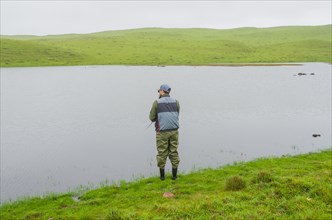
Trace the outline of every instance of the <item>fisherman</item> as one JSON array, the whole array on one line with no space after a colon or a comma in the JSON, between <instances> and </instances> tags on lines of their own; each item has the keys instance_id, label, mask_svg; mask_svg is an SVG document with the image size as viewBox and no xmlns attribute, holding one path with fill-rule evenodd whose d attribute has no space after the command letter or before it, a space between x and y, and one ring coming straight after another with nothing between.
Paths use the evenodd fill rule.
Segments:
<instances>
[{"instance_id":1,"label":"fisherman","mask_svg":"<svg viewBox=\"0 0 332 220\"><path fill-rule=\"evenodd\" d=\"M170 160L172 165L172 178L173 180L177 179L177 175L178 167L180 161L178 153L178 138L179 118L179 114L180 106L178 101L170 97L170 93L171 89L169 85L163 83L158 91L159 95L159 99L154 102L151 109L149 117L152 122L155 122L156 133L157 157L157 164L159 168L160 172L160 179L163 180L165 179L165 167L167 158L168 156Z\"/></svg>"}]
</instances>

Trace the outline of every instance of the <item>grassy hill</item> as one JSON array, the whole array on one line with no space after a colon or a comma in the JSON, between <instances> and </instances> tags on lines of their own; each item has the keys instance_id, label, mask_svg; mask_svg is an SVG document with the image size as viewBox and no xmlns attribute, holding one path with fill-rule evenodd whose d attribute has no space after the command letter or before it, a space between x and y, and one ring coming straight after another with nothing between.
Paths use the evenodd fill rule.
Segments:
<instances>
[{"instance_id":1,"label":"grassy hill","mask_svg":"<svg viewBox=\"0 0 332 220\"><path fill-rule=\"evenodd\" d=\"M259 159L255 161L226 166L218 169L208 169L184 175L179 175L178 179L173 181L168 173L165 181L160 181L158 177L152 177L128 183L123 181L119 184L105 185L101 188L88 191L80 191L59 195L50 195L42 197L28 198L18 201L6 203L0 206L0 219L111 219L257 219L315 219L326 220L331 219L332 211L332 190L331 186L332 176L332 150L326 150L321 152L289 157ZM175 196L171 198L162 197L167 191Z\"/></svg>"},{"instance_id":2,"label":"grassy hill","mask_svg":"<svg viewBox=\"0 0 332 220\"><path fill-rule=\"evenodd\" d=\"M82 65L204 65L215 65L229 63L265 63L288 62L332 62L332 24L323 26L304 26L264 28L242 28L222 30L212 29L175 29L149 28L102 32L90 34L76 34L40 36L1 36L1 67L22 66Z\"/></svg>"}]
</instances>

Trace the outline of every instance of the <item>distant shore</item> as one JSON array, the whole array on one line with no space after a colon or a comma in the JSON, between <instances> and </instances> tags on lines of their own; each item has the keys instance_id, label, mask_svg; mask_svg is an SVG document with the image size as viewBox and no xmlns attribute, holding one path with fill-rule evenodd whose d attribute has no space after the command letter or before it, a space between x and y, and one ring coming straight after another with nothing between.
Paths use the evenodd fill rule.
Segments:
<instances>
[{"instance_id":1,"label":"distant shore","mask_svg":"<svg viewBox=\"0 0 332 220\"><path fill-rule=\"evenodd\" d=\"M19 68L40 67L66 67L75 66L80 67L78 66L87 67L110 66L140 66L161 67L181 67L179 66L186 67L248 67L253 66L262 67L267 66L265 67L274 66L301 66L304 64L302 63L226 63L224 64L220 63L218 64L194 64L190 65L182 64L173 65L175 64L166 65L168 64L162 65L154 65L150 64L138 65L118 64L108 64L88 65L55 65L35 66L3 66L0 68ZM332 63L328 63L326 64L331 64L332 66ZM322 62L318 62L316 63L320 63Z\"/></svg>"},{"instance_id":2,"label":"distant shore","mask_svg":"<svg viewBox=\"0 0 332 220\"><path fill-rule=\"evenodd\" d=\"M325 25L321 26L297 26L266 28L243 28L223 30L208 29L164 28L146 28L130 30L112 31L89 34L60 35L52 36L1 36L1 45L0 52L1 58L0 67L9 67L50 66L104 65L161 66L263 66L294 65L293 63L320 62L331 62L332 47L331 32L332 25Z\"/></svg>"},{"instance_id":3,"label":"distant shore","mask_svg":"<svg viewBox=\"0 0 332 220\"><path fill-rule=\"evenodd\" d=\"M298 63L228 63L222 64L224 63L220 63L218 64L211 64L193 65L158 65L158 67L175 66L198 66L196 67L205 66L214 66L218 67L219 66L224 67L222 66L229 67L238 67L255 66L300 66L304 64Z\"/></svg>"},{"instance_id":4,"label":"distant shore","mask_svg":"<svg viewBox=\"0 0 332 220\"><path fill-rule=\"evenodd\" d=\"M305 64L306 63L323 63L327 64L332 65L332 62L301 62L303 63L300 62L296 63L229 63L207 64L175 64L177 65L172 64L158 65L147 64L141 65L119 64L102 64L92 65L94 64L88 65L90 64L84 65L54 65L32 66L0 66L0 68L20 68L39 67L69 67L73 66L80 67L80 66L84 67L88 67L109 66L136 66L163 67L263 67L284 66L301 66Z\"/></svg>"}]
</instances>

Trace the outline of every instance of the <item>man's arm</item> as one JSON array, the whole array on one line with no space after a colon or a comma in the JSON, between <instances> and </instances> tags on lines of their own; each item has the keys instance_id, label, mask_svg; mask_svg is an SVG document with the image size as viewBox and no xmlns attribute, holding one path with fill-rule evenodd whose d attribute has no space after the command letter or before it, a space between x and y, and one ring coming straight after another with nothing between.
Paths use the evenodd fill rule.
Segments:
<instances>
[{"instance_id":1,"label":"man's arm","mask_svg":"<svg viewBox=\"0 0 332 220\"><path fill-rule=\"evenodd\" d=\"M151 110L150 111L149 119L153 122L156 121L157 117L157 101L155 101L152 106Z\"/></svg>"},{"instance_id":2,"label":"man's arm","mask_svg":"<svg viewBox=\"0 0 332 220\"><path fill-rule=\"evenodd\" d=\"M180 105L178 100L176 100L177 107L178 111L179 114L180 112Z\"/></svg>"}]
</instances>

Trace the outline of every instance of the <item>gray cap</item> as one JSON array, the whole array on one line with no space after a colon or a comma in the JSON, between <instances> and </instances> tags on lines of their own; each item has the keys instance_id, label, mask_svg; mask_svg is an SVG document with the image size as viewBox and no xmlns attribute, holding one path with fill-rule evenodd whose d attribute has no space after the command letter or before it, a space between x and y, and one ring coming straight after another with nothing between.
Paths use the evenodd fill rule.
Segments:
<instances>
[{"instance_id":1,"label":"gray cap","mask_svg":"<svg viewBox=\"0 0 332 220\"><path fill-rule=\"evenodd\" d=\"M161 88L157 91L162 90L168 92L172 91L171 90L170 86L166 84L162 84L160 87Z\"/></svg>"}]
</instances>

